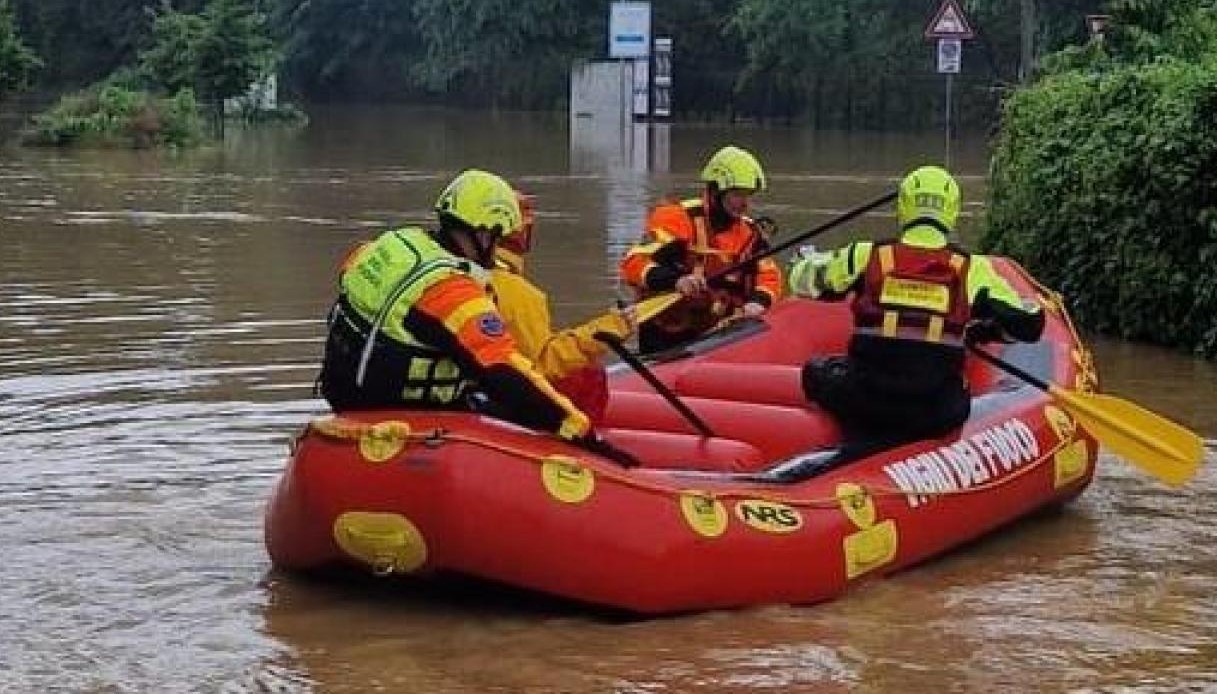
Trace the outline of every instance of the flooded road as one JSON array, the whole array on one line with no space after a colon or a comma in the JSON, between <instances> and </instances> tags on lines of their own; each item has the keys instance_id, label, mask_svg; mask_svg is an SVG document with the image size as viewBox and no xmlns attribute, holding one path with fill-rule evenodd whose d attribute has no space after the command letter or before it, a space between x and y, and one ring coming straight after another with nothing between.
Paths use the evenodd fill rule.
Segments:
<instances>
[{"instance_id":1,"label":"flooded road","mask_svg":"<svg viewBox=\"0 0 1217 694\"><path fill-rule=\"evenodd\" d=\"M371 581L329 586L272 572L261 542L261 510L284 461L288 437L326 407L311 394L337 259L353 244L390 224L428 223L434 196L455 171L470 165L497 171L538 197L540 241L531 270L550 293L559 324L602 312L615 298L615 259L638 235L646 205L663 194L688 191L707 153L727 141L754 148L772 177L771 190L756 205L791 234L878 196L908 168L940 156L941 136L847 135L782 129L676 126L624 145L568 128L564 116L435 112L380 108L317 111L305 130L232 134L223 146L191 153L0 151L0 579L0 692L978 692L1217 692L1217 542L1217 477L1212 458L1190 487L1169 490L1118 459L1105 456L1093 487L1075 502L895 577L860 586L839 601L811 607L771 607L650 620L623 620L507 592L423 589ZM1217 365L1154 347L1094 340L1103 387L1217 438ZM970 213L976 213L985 166L982 141L953 147ZM822 242L826 246L866 229L886 233L892 219L876 214Z\"/></svg>"}]
</instances>

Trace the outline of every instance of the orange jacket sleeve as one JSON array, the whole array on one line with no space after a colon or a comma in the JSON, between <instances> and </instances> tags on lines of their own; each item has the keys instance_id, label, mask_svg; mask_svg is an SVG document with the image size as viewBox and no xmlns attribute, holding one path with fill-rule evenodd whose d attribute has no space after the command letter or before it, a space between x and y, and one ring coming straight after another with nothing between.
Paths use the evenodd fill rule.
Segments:
<instances>
[{"instance_id":1,"label":"orange jacket sleeve","mask_svg":"<svg viewBox=\"0 0 1217 694\"><path fill-rule=\"evenodd\" d=\"M420 339L448 353L472 376L494 401L512 413L517 420L527 425L556 432L565 438L576 438L589 432L590 425L587 417L562 396L519 350L502 316L484 289L467 276L454 275L434 284L425 291L406 316L406 328Z\"/></svg>"},{"instance_id":2,"label":"orange jacket sleeve","mask_svg":"<svg viewBox=\"0 0 1217 694\"><path fill-rule=\"evenodd\" d=\"M655 207L649 215L642 240L629 249L620 264L620 273L623 280L635 289L670 290L680 272L656 262L653 256L660 248L671 242L678 240L689 241L693 235L692 223L683 207L677 203Z\"/></svg>"},{"instance_id":3,"label":"orange jacket sleeve","mask_svg":"<svg viewBox=\"0 0 1217 694\"><path fill-rule=\"evenodd\" d=\"M776 262L770 257L761 260L757 263L758 269L756 278L755 295L750 299L755 300L764 305L769 306L781 298L783 286L781 271Z\"/></svg>"}]
</instances>

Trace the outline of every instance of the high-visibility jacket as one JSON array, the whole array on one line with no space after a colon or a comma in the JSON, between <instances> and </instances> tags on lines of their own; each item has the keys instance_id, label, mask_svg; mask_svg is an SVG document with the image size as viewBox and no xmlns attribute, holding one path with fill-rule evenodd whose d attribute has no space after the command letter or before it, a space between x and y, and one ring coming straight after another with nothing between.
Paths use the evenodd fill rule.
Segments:
<instances>
[{"instance_id":1,"label":"high-visibility jacket","mask_svg":"<svg viewBox=\"0 0 1217 694\"><path fill-rule=\"evenodd\" d=\"M972 318L992 319L1010 336L1023 341L1036 341L1044 327L1043 310L1035 303L1025 303L987 258L949 245L943 231L930 224L917 224L904 231L897 242L858 241L833 251L826 258L815 256L800 259L790 268L790 290L799 295L837 299L857 291L853 306L856 323L850 353L858 351L860 337L869 342L898 340L922 344L938 353L951 353L948 364L963 365L963 327ZM886 279L895 272L885 272L885 248L892 248L892 268L896 267L897 257L902 258L900 272L912 276L908 282L894 277L884 297Z\"/></svg>"},{"instance_id":2,"label":"high-visibility jacket","mask_svg":"<svg viewBox=\"0 0 1217 694\"><path fill-rule=\"evenodd\" d=\"M823 296L827 298L840 298L848 292L862 289L860 283L877 246L874 241L858 241L831 252L826 263L815 257L802 258L790 267L790 291L805 296ZM964 252L967 258L963 289L969 304L975 303L981 295L985 300L1004 304L1011 309L1039 313L1039 306L1024 306L1021 298L997 271L987 257ZM930 225L920 224L904 231L899 240L902 245L923 250L949 250L946 234Z\"/></svg>"},{"instance_id":3,"label":"high-visibility jacket","mask_svg":"<svg viewBox=\"0 0 1217 694\"><path fill-rule=\"evenodd\" d=\"M500 247L496 254L498 265L490 274L491 289L509 332L515 339L521 352L532 360L542 374L553 383L557 390L566 396L595 422L603 418L608 398L606 375L600 361L606 351L605 345L594 337L597 332L605 332L623 339L630 333L630 326L619 314L610 313L575 327L559 330L553 330L547 295L523 275L523 257Z\"/></svg>"},{"instance_id":4,"label":"high-visibility jacket","mask_svg":"<svg viewBox=\"0 0 1217 694\"><path fill-rule=\"evenodd\" d=\"M673 290L676 279L691 272L711 276L734 264L766 250L766 240L755 224L747 217L734 220L725 230L711 230L707 215L707 205L703 199L688 199L677 203L660 205L650 212L643 241L631 248L620 263L620 276L642 296ZM684 301L657 317L659 321L669 321L673 332L697 323L706 330L748 301L768 306L781 297L782 287L781 271L771 258L763 258L757 262L754 270L736 272L724 278L720 286L702 301Z\"/></svg>"},{"instance_id":5,"label":"high-visibility jacket","mask_svg":"<svg viewBox=\"0 0 1217 694\"><path fill-rule=\"evenodd\" d=\"M522 423L557 432L568 439L582 436L591 429L587 417L556 391L520 351L486 289L486 273L475 264L449 253L420 228L388 231L347 258L340 279L340 297L331 316L331 333L322 377L323 393L330 378L329 390L353 395L342 398L360 406L409 406L426 407L455 405L474 382L506 410L520 413Z\"/></svg>"}]
</instances>

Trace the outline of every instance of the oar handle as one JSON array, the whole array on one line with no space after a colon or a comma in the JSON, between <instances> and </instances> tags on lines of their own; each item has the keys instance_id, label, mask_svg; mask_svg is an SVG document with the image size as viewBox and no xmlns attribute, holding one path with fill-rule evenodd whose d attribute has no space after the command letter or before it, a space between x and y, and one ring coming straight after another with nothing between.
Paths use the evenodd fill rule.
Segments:
<instances>
[{"instance_id":1,"label":"oar handle","mask_svg":"<svg viewBox=\"0 0 1217 694\"><path fill-rule=\"evenodd\" d=\"M684 403L664 384L634 355L630 352L617 336L606 332L595 332L594 337L606 345L641 376L646 380L649 385L681 414L700 433L706 437L715 437L714 432L703 420Z\"/></svg>"},{"instance_id":2,"label":"oar handle","mask_svg":"<svg viewBox=\"0 0 1217 694\"><path fill-rule=\"evenodd\" d=\"M713 282L733 273L749 267L762 259L776 255L796 245L811 239L829 230L890 202L897 197L897 191L889 191L881 196L849 211L810 230L801 233L760 253L736 263L707 277L707 282Z\"/></svg>"}]
</instances>

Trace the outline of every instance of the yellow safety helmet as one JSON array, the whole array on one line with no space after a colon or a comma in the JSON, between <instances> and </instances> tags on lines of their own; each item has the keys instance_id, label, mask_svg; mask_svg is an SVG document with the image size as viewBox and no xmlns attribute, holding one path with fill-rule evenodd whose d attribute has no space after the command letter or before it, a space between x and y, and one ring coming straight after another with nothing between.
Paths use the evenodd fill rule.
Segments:
<instances>
[{"instance_id":1,"label":"yellow safety helmet","mask_svg":"<svg viewBox=\"0 0 1217 694\"><path fill-rule=\"evenodd\" d=\"M710 159L701 173L701 181L713 184L721 191L732 189L743 189L755 192L764 190L766 183L765 174L758 161L752 154L741 148L732 145L721 148Z\"/></svg>"},{"instance_id":2,"label":"yellow safety helmet","mask_svg":"<svg viewBox=\"0 0 1217 694\"><path fill-rule=\"evenodd\" d=\"M900 184L897 206L898 222L902 227L919 219L928 219L939 223L949 231L954 229L961 205L961 195L959 187L954 178L943 168L936 166L923 166L908 174Z\"/></svg>"},{"instance_id":3,"label":"yellow safety helmet","mask_svg":"<svg viewBox=\"0 0 1217 694\"><path fill-rule=\"evenodd\" d=\"M512 187L499 176L482 170L470 169L461 173L448 184L436 201L435 210L441 218L450 217L474 229L484 229L495 233L500 236L507 236L516 232L523 225L523 217L516 193Z\"/></svg>"}]
</instances>

